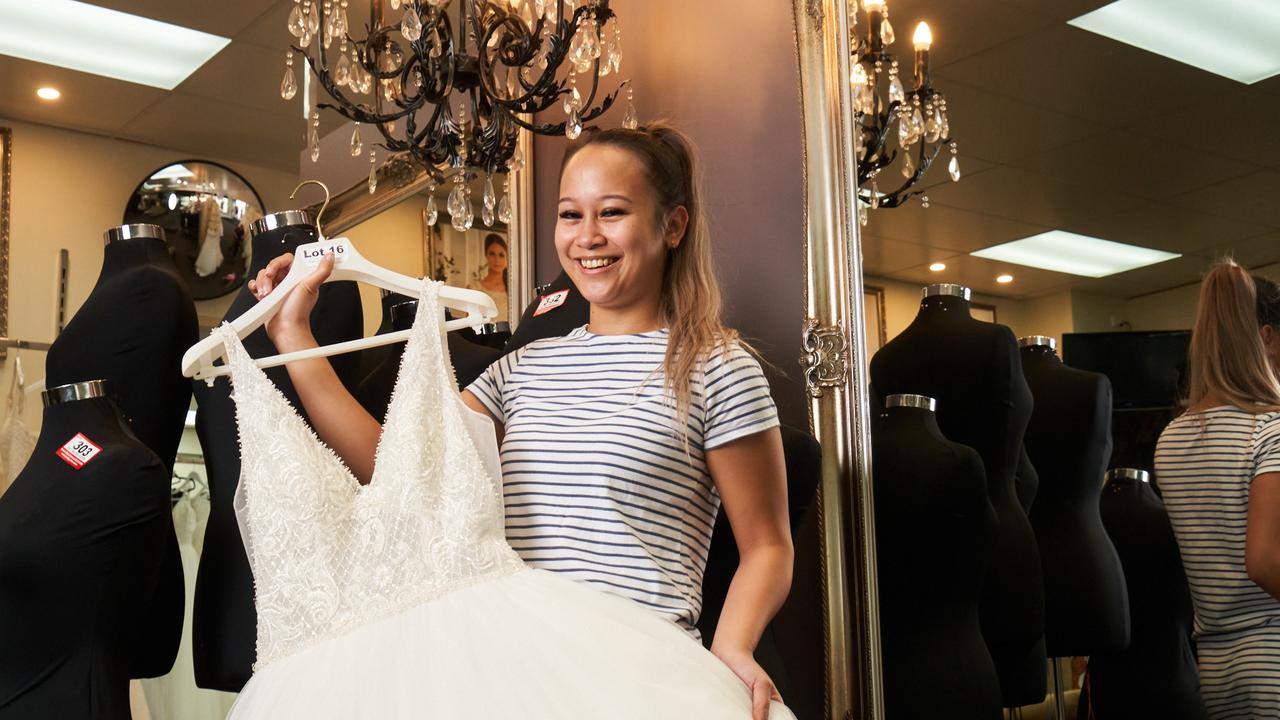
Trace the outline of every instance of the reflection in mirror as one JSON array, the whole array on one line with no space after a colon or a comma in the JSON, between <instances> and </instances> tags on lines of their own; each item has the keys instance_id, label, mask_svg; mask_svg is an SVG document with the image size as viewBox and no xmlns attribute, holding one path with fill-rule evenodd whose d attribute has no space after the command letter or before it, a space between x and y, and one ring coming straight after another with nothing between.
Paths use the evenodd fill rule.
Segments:
<instances>
[{"instance_id":1,"label":"reflection in mirror","mask_svg":"<svg viewBox=\"0 0 1280 720\"><path fill-rule=\"evenodd\" d=\"M180 275L196 300L207 300L231 293L245 282L251 254L249 224L264 214L263 202L247 180L225 166L206 161L188 160L168 165L153 172L136 187L124 212L124 223L150 223L162 227Z\"/></svg>"},{"instance_id":2,"label":"reflection in mirror","mask_svg":"<svg viewBox=\"0 0 1280 720\"><path fill-rule=\"evenodd\" d=\"M1274 656L1253 656L1215 626L1216 602L1251 597L1260 623L1227 611L1251 642L1272 643L1279 604L1245 576L1243 553L1249 478L1214 493L1238 498L1230 516L1173 500L1173 487L1208 487L1157 472L1157 441L1171 421L1186 412L1187 353L1203 273L1228 256L1259 278L1280 279L1280 217L1272 200L1280 189L1274 119L1280 115L1280 65L1243 78L1183 55L1184 47L1156 48L1114 22L1127 6L1152 8L1151 24L1187 23L1187 33L1222 49L1253 46L1257 36L1207 35L1201 18L1167 4L1073 0L1066 2L888 0L895 18L925 18L933 31L932 80L947 92L951 132L962 139L963 180L939 177L919 184L929 201L868 209L861 245L865 282L883 289L887 341L870 364L876 395L911 393L935 397L941 437L980 453L999 540L984 552L986 567L952 583L949 593L980 582L975 602L985 647L962 657L941 629L922 640L886 615L883 626L887 717L896 717L928 687L951 693L953 702L973 700L891 653L894 645L919 639L932 663L994 661L1002 708L1018 707L1022 717L1206 717L1235 702L1243 716L1266 716L1253 698L1280 693ZM879 472L893 461L892 447L911 436L891 429L897 420L887 409L876 420L876 526L887 539L915 524L930 499L918 498L911 513L893 505L899 472ZM1243 585L1229 600L1196 583L1186 543L1204 521L1227 541L1239 526L1239 545L1220 547L1213 559ZM1197 119L1217 108L1230 117L1231 139L1203 131ZM882 608L910 581L881 564ZM921 289L942 282L970 289L973 299L921 297ZM1103 485L1107 469L1130 468L1151 473L1149 484L1122 479ZM966 370L968 347L985 337L986 362ZM1232 671L1246 656L1265 671ZM938 475L941 486L957 489L959 474ZM1002 369L1001 382L983 388L995 365ZM906 672L925 677L907 685L894 684ZM1262 22L1262 15L1241 14L1247 25ZM1014 553L1022 570L1009 573Z\"/></svg>"}]
</instances>

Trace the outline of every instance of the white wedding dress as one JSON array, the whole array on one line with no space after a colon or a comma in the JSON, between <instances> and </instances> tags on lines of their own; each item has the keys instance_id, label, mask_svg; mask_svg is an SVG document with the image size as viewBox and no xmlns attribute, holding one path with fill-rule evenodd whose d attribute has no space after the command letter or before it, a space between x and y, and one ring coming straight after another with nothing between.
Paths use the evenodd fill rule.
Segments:
<instances>
[{"instance_id":1,"label":"white wedding dress","mask_svg":"<svg viewBox=\"0 0 1280 720\"><path fill-rule=\"evenodd\" d=\"M456 391L442 335L437 283L427 279L376 454L372 482L362 487L333 452L323 445L249 356L228 324L218 329L227 345L240 433L242 474L235 504L254 576L258 618L256 670L231 711L230 718L506 719L669 718L749 720L751 699L746 684L684 631L633 602L524 564L505 541L498 455L491 421L465 407ZM770 720L795 718L784 705L771 705Z\"/></svg>"}]
</instances>

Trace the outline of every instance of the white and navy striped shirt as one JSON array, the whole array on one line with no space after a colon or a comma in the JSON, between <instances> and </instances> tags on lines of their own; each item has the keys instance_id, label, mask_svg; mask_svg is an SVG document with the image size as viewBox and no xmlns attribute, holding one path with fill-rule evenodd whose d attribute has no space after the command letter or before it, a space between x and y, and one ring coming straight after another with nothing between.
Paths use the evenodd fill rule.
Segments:
<instances>
[{"instance_id":1,"label":"white and navy striped shirt","mask_svg":"<svg viewBox=\"0 0 1280 720\"><path fill-rule=\"evenodd\" d=\"M663 382L662 365L667 346L667 330L620 336L598 336L581 327L560 338L538 340L500 359L468 388L505 428L501 452L508 542L532 566L562 572L643 604L696 635L695 624L701 609L701 586L713 524L721 501L705 464L705 451L778 425L776 409L759 364L740 345L712 355L693 372L687 451L674 419L673 401Z\"/></svg>"},{"instance_id":2,"label":"white and navy striped shirt","mask_svg":"<svg viewBox=\"0 0 1280 720\"><path fill-rule=\"evenodd\" d=\"M1235 407L1216 407L1203 412L1187 413L1168 424L1158 442L1155 461L1157 478L1177 540L1193 600L1201 666L1201 692L1212 717L1271 717L1280 707L1280 604L1250 579L1244 563L1249 496L1253 479L1263 473L1280 472L1280 413L1250 413Z\"/></svg>"}]
</instances>

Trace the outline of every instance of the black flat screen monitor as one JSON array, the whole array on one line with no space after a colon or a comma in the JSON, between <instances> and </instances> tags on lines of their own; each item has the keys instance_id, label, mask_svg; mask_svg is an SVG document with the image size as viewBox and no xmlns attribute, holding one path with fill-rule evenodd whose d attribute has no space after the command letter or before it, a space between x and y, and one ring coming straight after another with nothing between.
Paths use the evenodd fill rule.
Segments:
<instances>
[{"instance_id":1,"label":"black flat screen monitor","mask_svg":"<svg viewBox=\"0 0 1280 720\"><path fill-rule=\"evenodd\" d=\"M1186 373L1190 331L1153 331L1145 332L1069 333L1063 335L1062 359L1070 367L1104 374L1109 378L1113 391L1113 407L1126 409L1175 407L1186 395Z\"/></svg>"}]
</instances>

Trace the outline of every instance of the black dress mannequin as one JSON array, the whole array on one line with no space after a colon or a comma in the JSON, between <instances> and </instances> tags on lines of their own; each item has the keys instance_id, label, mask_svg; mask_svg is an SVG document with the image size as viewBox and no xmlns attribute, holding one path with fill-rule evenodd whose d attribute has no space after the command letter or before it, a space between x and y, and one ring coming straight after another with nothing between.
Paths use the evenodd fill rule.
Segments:
<instances>
[{"instance_id":1,"label":"black dress mannequin","mask_svg":"<svg viewBox=\"0 0 1280 720\"><path fill-rule=\"evenodd\" d=\"M193 659L197 686L238 693L250 676L256 655L256 617L252 577L232 503L241 472L235 410L227 380L220 380L211 385L198 381L194 383L197 404L196 429L204 452L210 490L211 507L196 583L193 616ZM358 288L353 282L333 282L322 285L312 320L312 330L320 345L358 339L363 333L363 317ZM318 239L310 216L298 210L267 215L253 223L251 278L275 257ZM350 353L329 358L345 386L352 389L358 380L359 354ZM305 418L305 413L282 365L264 371ZM244 339L245 348L256 358L277 353L262 327ZM257 302L246 286L241 289L225 317L233 320Z\"/></svg>"},{"instance_id":2,"label":"black dress mannequin","mask_svg":"<svg viewBox=\"0 0 1280 720\"><path fill-rule=\"evenodd\" d=\"M1046 694L1044 655L1037 657L1031 652L1044 633L1044 604L1040 562L1034 535L1015 493L1014 477L1022 448L1023 433L1032 410L1032 399L1021 370L1015 339L1008 327L974 320L969 314L969 289L954 285L929 285L918 316L906 329L877 352L871 362L872 389L881 403L887 395L915 393L938 400L937 422L945 438L971 447L981 455L986 474L988 496L994 508L998 522L979 605L982 632L999 677L1003 704L1009 707L1041 702Z\"/></svg>"},{"instance_id":3,"label":"black dress mannequin","mask_svg":"<svg viewBox=\"0 0 1280 720\"><path fill-rule=\"evenodd\" d=\"M976 720L1001 717L1001 697L995 669L979 629L978 606L986 560L996 528L996 515L986 493L986 476L980 456L973 449L945 439L938 427L931 398L912 395L887 396L885 410L872 420L873 468L878 579L886 718L961 717Z\"/></svg>"},{"instance_id":4,"label":"black dress mannequin","mask_svg":"<svg viewBox=\"0 0 1280 720\"><path fill-rule=\"evenodd\" d=\"M102 377L110 383L113 395L137 439L153 451L168 470L172 469L191 399L190 382L180 374L181 355L199 337L195 306L176 269L159 226L133 223L106 231L103 265L94 288L48 351L46 362L46 388ZM141 645L130 676L149 677L165 674L172 667L181 639L185 595L180 553L170 517L168 534L161 540L165 553L164 570L149 605L148 615L165 619L146 636L135 639Z\"/></svg>"},{"instance_id":5,"label":"black dress mannequin","mask_svg":"<svg viewBox=\"0 0 1280 720\"><path fill-rule=\"evenodd\" d=\"M538 297L527 306L514 333L503 348L504 353L509 353L537 339L562 336L589 322L589 303L580 293L563 270L552 283L538 288Z\"/></svg>"},{"instance_id":6,"label":"black dress mannequin","mask_svg":"<svg viewBox=\"0 0 1280 720\"><path fill-rule=\"evenodd\" d=\"M106 381L91 381L47 390L42 426L32 457L0 501L0 717L5 720L130 719L128 680L139 661L137 652L150 650L149 635L171 633L169 618L147 615L148 607L164 574L165 538L173 538L169 467L136 437L105 389ZM80 434L100 450L73 442ZM66 445L69 459L58 455Z\"/></svg>"},{"instance_id":7,"label":"black dress mannequin","mask_svg":"<svg viewBox=\"0 0 1280 720\"><path fill-rule=\"evenodd\" d=\"M405 343L399 343L370 349L381 351L381 362L361 380L354 394L363 407L376 419L383 421L398 376ZM458 332L451 332L446 335L451 360L459 388L463 389L472 382L495 360L501 356L501 350L475 344L466 339ZM384 316L377 334L410 329L417 314L417 300L403 295L392 293L383 297Z\"/></svg>"},{"instance_id":8,"label":"black dress mannequin","mask_svg":"<svg viewBox=\"0 0 1280 720\"><path fill-rule=\"evenodd\" d=\"M1031 336L1019 340L1023 372L1034 398L1034 410L1024 438L1025 449L1040 477L1039 498L1029 514L1040 551L1045 583L1046 649L1050 657L1073 657L1123 649L1129 642L1128 596L1121 563L1098 515L1098 500L1111 449L1112 386L1105 376L1064 366L1054 351L1054 338Z\"/></svg>"},{"instance_id":9,"label":"black dress mannequin","mask_svg":"<svg viewBox=\"0 0 1280 720\"><path fill-rule=\"evenodd\" d=\"M1179 550L1163 503L1147 480L1147 472L1128 469L1110 471L1100 501L1100 517L1119 555L1127 581L1131 619L1131 640L1127 649L1096 653L1090 657L1088 685L1093 716L1099 720L1146 717L1173 720L1204 720L1208 716L1200 696L1197 664L1191 645L1193 610Z\"/></svg>"}]
</instances>

